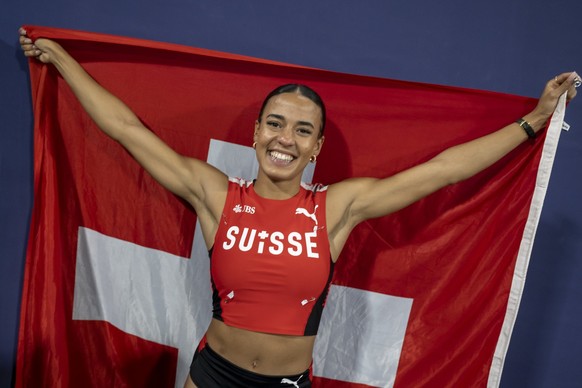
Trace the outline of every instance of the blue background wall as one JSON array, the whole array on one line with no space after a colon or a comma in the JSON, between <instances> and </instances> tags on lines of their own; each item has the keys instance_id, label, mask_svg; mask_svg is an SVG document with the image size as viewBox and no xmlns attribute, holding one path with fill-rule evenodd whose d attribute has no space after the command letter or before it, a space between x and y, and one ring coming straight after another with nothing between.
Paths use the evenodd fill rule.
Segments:
<instances>
[{"instance_id":1,"label":"blue background wall","mask_svg":"<svg viewBox=\"0 0 582 388\"><path fill-rule=\"evenodd\" d=\"M578 0L495 0L471 2L458 0L424 1L253 1L179 0L127 2L108 0L29 0L25 2L3 1L0 9L0 387L10 386L13 371L26 240L32 197L32 128L30 95L26 62L17 48L17 28L24 23L101 32L196 46L338 71L414 81L467 87L537 97L546 81L562 71L576 70L582 75L582 2ZM512 340L502 380L502 387L580 387L582 374L582 205L579 200L582 190L582 95L567 111L566 118L573 130L563 134L535 244L523 301Z\"/></svg>"}]
</instances>

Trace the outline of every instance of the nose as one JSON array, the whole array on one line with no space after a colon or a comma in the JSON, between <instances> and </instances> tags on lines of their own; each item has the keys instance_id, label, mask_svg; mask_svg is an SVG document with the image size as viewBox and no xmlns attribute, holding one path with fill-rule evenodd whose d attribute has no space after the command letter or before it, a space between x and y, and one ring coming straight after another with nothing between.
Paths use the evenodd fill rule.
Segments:
<instances>
[{"instance_id":1,"label":"nose","mask_svg":"<svg viewBox=\"0 0 582 388\"><path fill-rule=\"evenodd\" d=\"M287 126L281 130L279 134L278 139L279 143L286 146L293 145L294 140L293 131L291 127Z\"/></svg>"}]
</instances>

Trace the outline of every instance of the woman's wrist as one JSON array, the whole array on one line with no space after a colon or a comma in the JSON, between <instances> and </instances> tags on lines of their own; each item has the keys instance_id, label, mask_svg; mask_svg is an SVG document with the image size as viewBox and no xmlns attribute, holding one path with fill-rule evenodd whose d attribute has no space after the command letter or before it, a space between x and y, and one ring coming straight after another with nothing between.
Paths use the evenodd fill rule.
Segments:
<instances>
[{"instance_id":1,"label":"woman's wrist","mask_svg":"<svg viewBox=\"0 0 582 388\"><path fill-rule=\"evenodd\" d=\"M70 63L69 59L73 59L64 48L59 44L55 42L51 41L50 47L48 50L51 63L62 73L66 71L70 67Z\"/></svg>"},{"instance_id":2,"label":"woman's wrist","mask_svg":"<svg viewBox=\"0 0 582 388\"><path fill-rule=\"evenodd\" d=\"M550 116L541 113L537 113L535 110L522 117L524 121L525 120L533 130L533 131L537 133L545 127Z\"/></svg>"}]
</instances>

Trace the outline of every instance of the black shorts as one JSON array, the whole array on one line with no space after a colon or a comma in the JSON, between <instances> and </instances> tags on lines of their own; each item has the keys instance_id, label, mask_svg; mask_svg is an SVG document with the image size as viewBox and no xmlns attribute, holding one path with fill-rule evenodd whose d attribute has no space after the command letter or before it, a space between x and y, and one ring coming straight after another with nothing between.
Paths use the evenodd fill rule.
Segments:
<instances>
[{"instance_id":1,"label":"black shorts","mask_svg":"<svg viewBox=\"0 0 582 388\"><path fill-rule=\"evenodd\" d=\"M309 369L300 374L288 376L271 376L258 374L241 368L222 357L206 344L201 350L197 350L194 356L190 369L190 377L197 387L202 388L225 388L229 387L238 388L261 387L272 388L290 387L297 388L307 388L311 387L311 383L309 373Z\"/></svg>"}]
</instances>

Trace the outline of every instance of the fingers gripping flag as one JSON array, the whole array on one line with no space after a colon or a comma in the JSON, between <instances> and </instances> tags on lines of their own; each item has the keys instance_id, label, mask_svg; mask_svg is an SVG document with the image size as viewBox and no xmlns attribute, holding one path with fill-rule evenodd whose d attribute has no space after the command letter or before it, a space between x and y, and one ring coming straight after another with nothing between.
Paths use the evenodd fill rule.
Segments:
<instances>
[{"instance_id":1,"label":"fingers gripping flag","mask_svg":"<svg viewBox=\"0 0 582 388\"><path fill-rule=\"evenodd\" d=\"M193 351L210 319L208 261L193 211L186 203L163 189L116 143L96 129L55 69L32 61L31 76L35 123L35 198L25 272L17 366L17 386L98 386L182 386ZM524 144L492 167L465 182L444 189L395 214L361 224L353 232L338 263L314 351L314 387L497 385L523 284L545 186L537 175L548 177L559 129L534 142ZM174 45L65 30L28 27L33 36L57 38L97 81L125 101L148 127L180 153L206 160L232 175L252 178L256 170L252 142L253 125L264 95L281 83L296 82L308 84L321 94L329 109L326 142L315 169L306 173L305 179L328 184L353 176L384 177L424 161L448 147L484 135L515 120L535 106L532 99L487 92L348 75Z\"/></svg>"}]
</instances>

